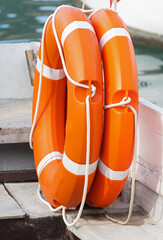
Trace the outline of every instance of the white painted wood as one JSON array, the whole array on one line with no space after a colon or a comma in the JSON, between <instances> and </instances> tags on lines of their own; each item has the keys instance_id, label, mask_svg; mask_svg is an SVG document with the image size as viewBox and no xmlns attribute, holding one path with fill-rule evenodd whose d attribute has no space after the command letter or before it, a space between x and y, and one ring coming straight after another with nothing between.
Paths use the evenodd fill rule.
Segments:
<instances>
[{"instance_id":1,"label":"white painted wood","mask_svg":"<svg viewBox=\"0 0 163 240\"><path fill-rule=\"evenodd\" d=\"M18 204L8 193L5 189L3 185L1 183L0 186L0 219L10 219L23 218L27 215L25 213Z\"/></svg>"},{"instance_id":2,"label":"white painted wood","mask_svg":"<svg viewBox=\"0 0 163 240\"><path fill-rule=\"evenodd\" d=\"M136 191L135 198L136 204L138 204L150 214L144 212L134 213L129 222L126 226L116 224L106 219L102 214L94 216L83 216L79 221L75 227L70 227L69 230L73 232L76 236L83 240L114 240L121 239L119 240L127 239L138 240L136 239L151 240L161 240L163 237L163 230L162 226L163 222L163 198L140 183L136 181ZM124 204L117 200L110 208L114 205L112 218L113 217L120 220L126 220L126 214L124 217L122 205ZM73 215L68 214L69 221L72 221ZM119 209L118 215L115 215L116 211L115 210L117 206L117 210Z\"/></svg>"},{"instance_id":3,"label":"white painted wood","mask_svg":"<svg viewBox=\"0 0 163 240\"><path fill-rule=\"evenodd\" d=\"M139 117L138 140L138 149L137 170L136 179L155 192L159 194L163 195L163 182L162 178L163 172L163 109L141 98L139 100Z\"/></svg>"},{"instance_id":4,"label":"white painted wood","mask_svg":"<svg viewBox=\"0 0 163 240\"><path fill-rule=\"evenodd\" d=\"M143 209L149 213L152 219L151 218L151 222L153 222L163 224L163 197L156 193L151 190L144 185L138 182L136 184L135 199L136 203L142 207Z\"/></svg>"},{"instance_id":5,"label":"white painted wood","mask_svg":"<svg viewBox=\"0 0 163 240\"><path fill-rule=\"evenodd\" d=\"M31 50L38 51L39 43L33 42L31 43L20 43L4 44L0 44L0 99L17 99L32 98L32 87L30 82L27 63L26 61L25 50Z\"/></svg>"},{"instance_id":6,"label":"white painted wood","mask_svg":"<svg viewBox=\"0 0 163 240\"><path fill-rule=\"evenodd\" d=\"M34 218L44 217L51 216L60 216L61 212L55 213L51 212L49 208L42 203L37 196L36 192L37 192L38 183L36 182L31 182L27 183L6 183L5 185L8 190L19 203L22 208L29 216L29 217Z\"/></svg>"},{"instance_id":7,"label":"white painted wood","mask_svg":"<svg viewBox=\"0 0 163 240\"><path fill-rule=\"evenodd\" d=\"M154 225L154 222L150 222L147 216L139 215L135 216L133 216L129 224L125 226L114 223L101 216L91 217L87 217L81 218L75 227L69 227L69 230L73 232L79 239L84 240L118 240L116 239L123 240L129 239L136 240L140 239L147 240L162 240L163 236L163 232L162 225L158 223ZM124 218L120 218L118 214L118 218L122 220ZM69 221L71 218L71 216L69 216Z\"/></svg>"},{"instance_id":8,"label":"white painted wood","mask_svg":"<svg viewBox=\"0 0 163 240\"><path fill-rule=\"evenodd\" d=\"M32 96L33 88L30 81L28 69L25 52L27 50L33 50L35 53L38 52L39 42L32 42L30 43L20 43L4 44L0 44L0 143L13 143L28 142L29 138L29 134L31 126L32 116Z\"/></svg>"}]
</instances>

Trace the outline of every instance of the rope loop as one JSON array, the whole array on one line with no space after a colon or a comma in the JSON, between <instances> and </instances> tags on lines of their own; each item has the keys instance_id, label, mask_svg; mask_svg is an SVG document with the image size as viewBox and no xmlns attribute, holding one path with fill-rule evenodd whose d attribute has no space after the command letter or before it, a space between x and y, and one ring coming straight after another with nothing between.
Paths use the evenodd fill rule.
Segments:
<instances>
[{"instance_id":1,"label":"rope loop","mask_svg":"<svg viewBox=\"0 0 163 240\"><path fill-rule=\"evenodd\" d=\"M108 109L116 107L121 107L119 106L124 107L131 102L131 98L129 97L124 97L121 101L121 102L108 105L105 105L104 108L105 110Z\"/></svg>"},{"instance_id":2,"label":"rope loop","mask_svg":"<svg viewBox=\"0 0 163 240\"><path fill-rule=\"evenodd\" d=\"M111 221L115 223L121 224L122 225L126 225L129 221L132 215L134 201L135 187L135 181L136 169L136 165L137 147L137 113L135 109L130 105L127 106L131 109L132 113L133 111L134 119L134 152L133 156L132 171L132 176L131 193L129 206L129 210L127 218L125 221L121 221L117 219L113 218L108 215L107 209L105 206L104 211L105 217ZM113 105L124 107L130 102L131 102L131 98L129 97L124 97L120 103L119 104L114 104L106 106L104 107L108 107L104 109L107 109L112 107L116 107Z\"/></svg>"},{"instance_id":3,"label":"rope loop","mask_svg":"<svg viewBox=\"0 0 163 240\"><path fill-rule=\"evenodd\" d=\"M51 211L55 212L59 210L62 210L62 214L63 218L64 221L67 226L71 226L75 225L81 216L84 206L87 193L88 184L89 170L90 150L90 98L94 96L96 92L96 88L92 83L91 85L91 96L89 94L86 98L86 119L87 125L86 123L87 129L87 134L86 132L87 137L86 148L86 159L85 176L83 194L79 210L77 215L73 222L71 223L68 222L66 216L66 207L62 205L55 209L45 200L42 197L40 193L41 189L39 184L38 188L37 193L39 199L47 206L48 206ZM33 148L32 140L33 138L33 134L36 124L36 120L37 118L41 92L42 82L43 65L44 53L44 44L45 32L47 24L50 18L52 18L52 27L55 38L59 52L63 67L66 76L69 81L76 86L81 87L89 90L89 86L84 84L78 83L71 78L67 70L63 52L62 49L55 26L55 17L59 9L63 7L65 5L58 7L54 14L50 15L45 24L43 29L41 45L41 70L39 80L39 86L36 105L36 109L34 115L34 120L32 126L32 128L30 134L30 138L29 143L30 141L30 147ZM83 12L87 12L84 9Z\"/></svg>"},{"instance_id":4,"label":"rope loop","mask_svg":"<svg viewBox=\"0 0 163 240\"><path fill-rule=\"evenodd\" d=\"M62 213L63 219L65 223L67 226L71 226L75 225L81 216L84 206L87 192L88 182L89 170L90 148L90 97L94 97L94 96L96 92L96 88L92 83L91 85L91 96L88 95L86 98L86 111L87 133L86 154L86 159L85 176L83 194L81 203L78 214L71 224L68 222L66 216L66 207L62 205L55 209L45 200L42 197L40 193L40 184L38 187L37 194L39 198L43 203L49 207L51 211L55 212L62 209ZM55 18L56 14L60 8L64 7L60 5L54 13L54 14L50 15L45 24L43 29L41 45L41 68L39 80L39 84L36 105L36 109L34 114L34 118L30 134L30 138L29 140L30 146L33 150L33 133L36 126L36 122L38 113L42 84L43 65L44 53L44 42L45 32L48 21L52 18L52 26L55 38L58 48L62 63L65 74L68 80L73 84L79 87L86 88L84 89L89 89L88 85L78 83L71 78L68 73L66 66L62 49L58 37L55 26ZM124 97L120 103L117 103L109 105L104 106L104 109L109 109L109 108L121 106L124 107L129 103L131 102L131 98ZM136 133L137 115L136 111L133 107L129 105L130 109L133 111L135 118L135 142L134 159L136 159ZM130 216L127 218L130 218L132 210L133 203L133 199L132 197L130 204L131 204L130 209ZM95 11L91 10L82 10L83 12L88 13L92 13ZM134 178L132 186L132 195L134 191L134 186L135 180ZM106 214L106 217L113 221L120 223L119 221L112 219ZM134 168L136 160L134 160L133 163L133 173L135 168Z\"/></svg>"}]
</instances>

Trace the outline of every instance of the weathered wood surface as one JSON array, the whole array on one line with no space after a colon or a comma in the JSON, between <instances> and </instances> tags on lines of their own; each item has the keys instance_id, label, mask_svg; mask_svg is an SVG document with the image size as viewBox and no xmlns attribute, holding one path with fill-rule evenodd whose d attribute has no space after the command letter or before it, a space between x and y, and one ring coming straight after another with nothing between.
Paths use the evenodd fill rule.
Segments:
<instances>
[{"instance_id":1,"label":"weathered wood surface","mask_svg":"<svg viewBox=\"0 0 163 240\"><path fill-rule=\"evenodd\" d=\"M109 239L113 240L122 239L128 239L132 238L134 240L140 239L149 240L157 239L158 240L162 240L163 236L162 221L163 223L163 212L162 207L163 201L162 197L161 197L143 185L137 182L136 185L136 201L146 210L151 214L148 214L144 211L139 208L135 210L131 219L128 225L126 226L119 225L111 222L104 217L103 209L85 209L80 220L79 221L76 226L68 228L80 239L85 240L96 240L94 239L102 240ZM46 220L48 219L45 217L52 216L56 227L60 221L61 226L64 226L62 219L61 212L56 213L52 213L45 205L41 203L36 194L38 183L30 183L11 183L5 184L5 187L9 193L19 204L19 205L23 210L30 218L29 222L33 221L32 219L37 222L43 222L42 216ZM109 213L113 217L123 220L125 220L127 216L128 208L128 204L121 203L119 200L113 203L109 208ZM70 222L75 218L77 211L67 211L67 217ZM50 229L47 231L52 231L52 227L50 225L46 225ZM23 227L24 220L18 223ZM26 227L24 231L27 231Z\"/></svg>"},{"instance_id":2,"label":"weathered wood surface","mask_svg":"<svg viewBox=\"0 0 163 240\"><path fill-rule=\"evenodd\" d=\"M14 170L4 171L0 171L0 182L6 183L7 182L20 182L35 181L33 180L37 181L37 177L36 170L34 169L28 169L24 170Z\"/></svg>"},{"instance_id":3,"label":"weathered wood surface","mask_svg":"<svg viewBox=\"0 0 163 240\"><path fill-rule=\"evenodd\" d=\"M163 195L163 177L162 179L163 173L163 109L139 97L139 117L138 140L138 146L137 169L136 178L139 182L143 184L158 194Z\"/></svg>"},{"instance_id":4,"label":"weathered wood surface","mask_svg":"<svg viewBox=\"0 0 163 240\"><path fill-rule=\"evenodd\" d=\"M114 223L105 218L103 214L99 214L94 216L88 215L82 215L81 219L78 222L75 227L69 227L69 230L73 232L77 237L83 240L114 240L121 239L119 240L127 239L138 240L136 239L151 240L163 240L163 230L162 226L163 222L163 198L142 184L136 181L136 188L135 199L136 203L140 205L140 206L148 212L142 210L138 212L134 212L128 224L125 226ZM113 212L109 211L109 215L114 218L118 219L122 221L126 220L127 216L127 211L124 212L119 203L117 202L120 208L118 214L114 211ZM68 214L68 218L70 222L75 216Z\"/></svg>"},{"instance_id":5,"label":"weathered wood surface","mask_svg":"<svg viewBox=\"0 0 163 240\"><path fill-rule=\"evenodd\" d=\"M15 143L28 142L29 140L29 135L31 126L32 118L32 100L30 99L16 99L8 100L0 99L0 144L5 143Z\"/></svg>"},{"instance_id":6,"label":"weathered wood surface","mask_svg":"<svg viewBox=\"0 0 163 240\"><path fill-rule=\"evenodd\" d=\"M34 84L35 66L36 68L37 57L34 53L33 50L27 50L26 52L25 50L27 62L28 66L29 74L31 82L32 87Z\"/></svg>"},{"instance_id":7,"label":"weathered wood surface","mask_svg":"<svg viewBox=\"0 0 163 240\"><path fill-rule=\"evenodd\" d=\"M40 43L32 42L31 43L9 44L0 44L0 91L0 143L13 143L28 142L29 138L29 134L31 126L32 110L32 100L33 88L31 85L26 57L25 52L27 50L32 50L36 54Z\"/></svg>"},{"instance_id":8,"label":"weathered wood surface","mask_svg":"<svg viewBox=\"0 0 163 240\"><path fill-rule=\"evenodd\" d=\"M71 232L67 230L65 226L61 217L49 217L45 218L31 219L29 218L0 221L0 239L3 240L55 240L77 240L78 238L74 236Z\"/></svg>"},{"instance_id":9,"label":"weathered wood surface","mask_svg":"<svg viewBox=\"0 0 163 240\"><path fill-rule=\"evenodd\" d=\"M36 193L37 193L38 182L29 182L27 183L9 183L5 184L5 186L7 189L16 200L29 217L34 218L44 217L51 216L57 216L61 215L61 212L54 213L45 205L40 201Z\"/></svg>"},{"instance_id":10,"label":"weathered wood surface","mask_svg":"<svg viewBox=\"0 0 163 240\"><path fill-rule=\"evenodd\" d=\"M23 218L27 215L26 214L18 204L8 193L2 184L0 184L0 219L10 219Z\"/></svg>"},{"instance_id":11,"label":"weathered wood surface","mask_svg":"<svg viewBox=\"0 0 163 240\"><path fill-rule=\"evenodd\" d=\"M30 149L29 144L30 143L18 143L14 144L0 144L0 163L1 163L0 167L0 171L8 171L13 170L17 171L22 170L31 170L35 169L34 159L33 155L33 151Z\"/></svg>"},{"instance_id":12,"label":"weathered wood surface","mask_svg":"<svg viewBox=\"0 0 163 240\"><path fill-rule=\"evenodd\" d=\"M146 212L148 212L151 219L150 222L154 224L160 223L159 224L163 225L163 197L145 186L145 185L139 182L136 182L135 200L139 206L140 205Z\"/></svg>"},{"instance_id":13,"label":"weathered wood surface","mask_svg":"<svg viewBox=\"0 0 163 240\"><path fill-rule=\"evenodd\" d=\"M79 239L84 240L118 240L116 239L123 240L129 239L136 240L140 239L147 240L162 240L163 238L163 231L162 226L161 224L149 223L144 224L148 216L144 216L143 215L133 216L129 224L125 226L114 223L111 222L104 217L102 216L98 216L94 218L90 217L84 217L79 220L75 227L69 227L69 230L73 232ZM121 219L119 220L124 220L125 218L124 217L114 216L115 217Z\"/></svg>"}]
</instances>

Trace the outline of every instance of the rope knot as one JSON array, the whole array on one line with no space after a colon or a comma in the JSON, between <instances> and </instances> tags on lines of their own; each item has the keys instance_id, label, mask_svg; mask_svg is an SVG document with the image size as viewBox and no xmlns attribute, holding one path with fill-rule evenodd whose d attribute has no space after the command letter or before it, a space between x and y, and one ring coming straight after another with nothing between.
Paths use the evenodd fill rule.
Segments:
<instances>
[{"instance_id":1,"label":"rope knot","mask_svg":"<svg viewBox=\"0 0 163 240\"><path fill-rule=\"evenodd\" d=\"M124 97L120 103L123 104L120 106L124 107L131 102L131 98L129 97Z\"/></svg>"}]
</instances>

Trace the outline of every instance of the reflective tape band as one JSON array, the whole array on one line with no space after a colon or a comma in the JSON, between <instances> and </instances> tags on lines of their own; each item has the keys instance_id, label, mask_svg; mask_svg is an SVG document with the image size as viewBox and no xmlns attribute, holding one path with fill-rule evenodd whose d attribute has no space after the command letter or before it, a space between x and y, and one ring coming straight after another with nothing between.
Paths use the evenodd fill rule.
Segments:
<instances>
[{"instance_id":1,"label":"reflective tape band","mask_svg":"<svg viewBox=\"0 0 163 240\"><path fill-rule=\"evenodd\" d=\"M79 164L75 162L74 163L71 159L70 160L64 152L63 157L63 158L62 162L65 168L70 172L76 175L85 175L85 166L87 165L83 164ZM98 160L95 161L95 162L89 165L89 174L93 173L96 169L97 168Z\"/></svg>"},{"instance_id":2,"label":"reflective tape band","mask_svg":"<svg viewBox=\"0 0 163 240\"><path fill-rule=\"evenodd\" d=\"M99 45L100 43L100 46L101 52L103 48L106 43L113 38L119 36L121 36L129 38L131 41L131 38L128 32L125 28L113 28L109 30L102 36Z\"/></svg>"},{"instance_id":3,"label":"reflective tape band","mask_svg":"<svg viewBox=\"0 0 163 240\"><path fill-rule=\"evenodd\" d=\"M62 69L55 69L51 68L44 64L43 65L43 73L42 75L47 78L53 80L60 80L64 78L65 76L64 70ZM39 73L41 72L41 62L39 58L37 58L37 63L36 67Z\"/></svg>"},{"instance_id":4,"label":"reflective tape band","mask_svg":"<svg viewBox=\"0 0 163 240\"><path fill-rule=\"evenodd\" d=\"M131 168L126 169L128 170L122 171L116 171L111 169L104 164L101 159L99 161L98 168L101 173L107 178L111 180L123 180L128 176L129 172L129 169Z\"/></svg>"},{"instance_id":5,"label":"reflective tape band","mask_svg":"<svg viewBox=\"0 0 163 240\"><path fill-rule=\"evenodd\" d=\"M95 33L94 29L91 24L86 21L75 21L71 23L67 26L65 28L62 33L61 39L62 47L64 44L65 40L69 34L73 31L77 29L88 29L92 31L94 33Z\"/></svg>"},{"instance_id":6,"label":"reflective tape band","mask_svg":"<svg viewBox=\"0 0 163 240\"><path fill-rule=\"evenodd\" d=\"M79 164L74 162L70 159L69 159L65 153L63 154L59 152L54 152L47 154L40 162L37 168L37 171L38 179L43 169L50 163L55 160L62 160L62 162L65 168L70 172L76 175L85 175L85 164ZM89 174L93 173L96 169L97 168L98 160L95 161L95 162L89 165Z\"/></svg>"},{"instance_id":7,"label":"reflective tape band","mask_svg":"<svg viewBox=\"0 0 163 240\"><path fill-rule=\"evenodd\" d=\"M62 153L58 152L52 152L48 154L40 161L40 162L37 168L37 171L38 179L42 171L47 165L53 161L58 159L62 160L62 155L63 157Z\"/></svg>"}]
</instances>

